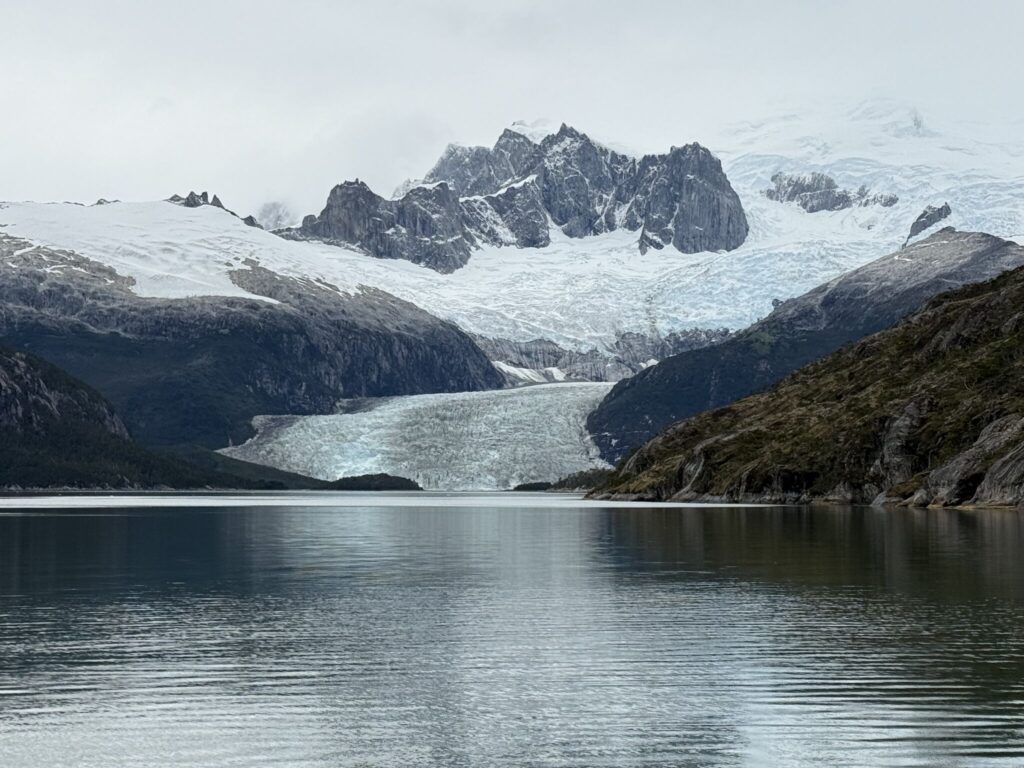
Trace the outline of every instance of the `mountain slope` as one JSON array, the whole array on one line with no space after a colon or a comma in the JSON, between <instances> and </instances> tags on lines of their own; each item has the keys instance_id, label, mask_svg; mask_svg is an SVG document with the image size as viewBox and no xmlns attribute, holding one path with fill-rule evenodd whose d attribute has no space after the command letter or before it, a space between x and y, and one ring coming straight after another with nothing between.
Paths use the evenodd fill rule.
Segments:
<instances>
[{"instance_id":1,"label":"mountain slope","mask_svg":"<svg viewBox=\"0 0 1024 768\"><path fill-rule=\"evenodd\" d=\"M485 389L503 386L503 379L466 333L412 305L377 289L344 292L323 281L284 277L243 259L228 263L227 281L240 296L163 299L139 297L132 280L103 264L77 254L38 246L0 234L0 337L6 345L38 353L101 391L123 415L134 438L151 445L194 443L213 448L240 441L251 435L251 418L262 413L329 413L339 398ZM233 225L273 238L239 222ZM236 221L218 210L213 215Z\"/></svg>"},{"instance_id":2,"label":"mountain slope","mask_svg":"<svg viewBox=\"0 0 1024 768\"><path fill-rule=\"evenodd\" d=\"M633 497L746 501L806 501L815 497L867 503L879 497L916 504L1024 504L1024 267L990 281L945 293L902 323L800 370L769 391L676 424L641 448L614 473L602 493Z\"/></svg>"},{"instance_id":3,"label":"mountain slope","mask_svg":"<svg viewBox=\"0 0 1024 768\"><path fill-rule=\"evenodd\" d=\"M4 439L0 443L0 487L42 488L47 487L152 487L156 486L189 487L260 487L259 483L234 482L216 472L210 472L145 451L131 442L125 426L109 404L98 393L42 359L23 353L0 348L0 430Z\"/></svg>"},{"instance_id":4,"label":"mountain slope","mask_svg":"<svg viewBox=\"0 0 1024 768\"><path fill-rule=\"evenodd\" d=\"M617 460L671 423L729 403L768 387L793 371L851 342L890 326L919 307L932 296L958 286L988 279L1024 263L1024 247L986 234L957 232L947 228L921 241L831 281L799 297L780 304L769 316L717 345L684 352L619 383L588 418L588 427L606 458Z\"/></svg>"}]
</instances>

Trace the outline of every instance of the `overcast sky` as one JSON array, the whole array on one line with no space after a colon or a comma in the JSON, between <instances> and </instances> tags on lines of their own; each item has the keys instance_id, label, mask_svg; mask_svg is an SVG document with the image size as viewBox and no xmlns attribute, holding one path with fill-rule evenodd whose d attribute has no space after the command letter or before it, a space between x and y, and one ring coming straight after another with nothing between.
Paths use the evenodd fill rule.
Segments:
<instances>
[{"instance_id":1,"label":"overcast sky","mask_svg":"<svg viewBox=\"0 0 1024 768\"><path fill-rule=\"evenodd\" d=\"M696 139L711 144L723 123L769 116L778 108L887 95L914 104L926 115L965 109L993 122L1020 120L1024 111L1024 3L932 0L747 2L483 0L341 2L337 0L191 2L0 0L0 200L157 199L192 189L216 191L238 213L250 213L266 200L284 199L299 213L318 211L333 183L359 176L385 196L405 177L423 175L448 142L491 144L503 126L517 119L548 117L639 149L655 151Z\"/></svg>"}]
</instances>

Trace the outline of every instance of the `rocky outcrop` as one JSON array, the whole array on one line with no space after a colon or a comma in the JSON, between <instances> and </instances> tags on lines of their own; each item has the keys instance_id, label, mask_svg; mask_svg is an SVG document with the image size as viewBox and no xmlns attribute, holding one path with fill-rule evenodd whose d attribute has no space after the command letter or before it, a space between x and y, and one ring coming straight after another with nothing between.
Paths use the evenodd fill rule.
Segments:
<instances>
[{"instance_id":1,"label":"rocky outcrop","mask_svg":"<svg viewBox=\"0 0 1024 768\"><path fill-rule=\"evenodd\" d=\"M948 228L894 254L885 256L796 298L780 303L766 318L717 345L681 353L618 383L588 419L588 427L606 459L617 460L648 440L671 423L729 403L766 388L801 367L832 352L843 345L889 327L924 304L930 298L953 287L986 280L1024 263L1024 247L986 234L957 232Z\"/></svg>"},{"instance_id":2,"label":"rocky outcrop","mask_svg":"<svg viewBox=\"0 0 1024 768\"><path fill-rule=\"evenodd\" d=\"M206 191L198 193L191 191L185 197L175 194L168 198L167 202L189 208L196 208L209 205L219 208L242 220L245 224L262 229L262 227L251 214L243 218L236 213L226 208L216 194L211 197ZM96 204L107 204L114 201L99 200Z\"/></svg>"},{"instance_id":3,"label":"rocky outcrop","mask_svg":"<svg viewBox=\"0 0 1024 768\"><path fill-rule=\"evenodd\" d=\"M644 157L637 168L637 191L626 212L625 228L641 227L640 250L644 253L649 246L659 249L671 244L678 250L689 253L711 250L733 250L743 243L748 231L748 224L738 197L730 185L719 160L697 143L674 149L666 155Z\"/></svg>"},{"instance_id":4,"label":"rocky outcrop","mask_svg":"<svg viewBox=\"0 0 1024 768\"><path fill-rule=\"evenodd\" d=\"M685 500L793 502L824 501L895 503L911 505L1024 504L1024 268L1018 268L993 280L942 294L899 324L804 368L767 391L675 424L638 450L618 468L601 492L602 496Z\"/></svg>"},{"instance_id":5,"label":"rocky outcrop","mask_svg":"<svg viewBox=\"0 0 1024 768\"><path fill-rule=\"evenodd\" d=\"M253 416L270 413L327 413L340 398L475 390L501 387L504 381L471 339L454 326L377 289L347 295L324 283L282 277L252 264L231 274L235 283L249 292L271 300L217 297L157 299L139 297L131 291L131 280L100 264L69 252L52 250L0 235L0 340L6 345L40 354L97 389L115 406L135 438L152 445L195 443L217 448L249 437Z\"/></svg>"},{"instance_id":6,"label":"rocky outcrop","mask_svg":"<svg viewBox=\"0 0 1024 768\"><path fill-rule=\"evenodd\" d=\"M484 245L547 247L552 224L568 237L584 237L623 228L640 233L638 242L641 252L670 245L681 251L732 250L744 242L748 229L745 213L718 160L698 143L672 149L666 154L632 158L601 145L575 129L565 125L537 143L521 133L506 129L492 148L450 145L423 182L402 184L391 201L378 196L358 181L335 186L320 216L307 216L300 227L283 233L287 237L310 238L356 247L375 257L406 259L446 273L463 266L474 248Z\"/></svg>"},{"instance_id":7,"label":"rocky outcrop","mask_svg":"<svg viewBox=\"0 0 1024 768\"><path fill-rule=\"evenodd\" d=\"M541 176L545 207L554 223L569 237L582 237L616 229L614 211L623 207L620 200L625 190L620 191L623 185L634 183L635 161L594 142L584 134L564 124L557 133L548 136L539 144L541 159L536 172Z\"/></svg>"},{"instance_id":8,"label":"rocky outcrop","mask_svg":"<svg viewBox=\"0 0 1024 768\"><path fill-rule=\"evenodd\" d=\"M294 236L353 246L379 258L401 258L444 272L450 272L466 264L475 241L465 226L458 197L445 182L415 187L399 200L388 200L373 193L365 183L357 180L338 185L331 191L326 206L318 217L308 216Z\"/></svg>"},{"instance_id":9,"label":"rocky outcrop","mask_svg":"<svg viewBox=\"0 0 1024 768\"><path fill-rule=\"evenodd\" d=\"M172 195L167 201L184 207L193 208L197 208L206 205L212 205L219 208L224 209L223 204L215 193L211 198L208 192L197 193L191 190L185 197L177 194Z\"/></svg>"},{"instance_id":10,"label":"rocky outcrop","mask_svg":"<svg viewBox=\"0 0 1024 768\"><path fill-rule=\"evenodd\" d=\"M460 196L479 196L492 194L513 181L531 173L540 156L539 147L522 134L506 129L492 148L480 147L467 147L455 144L449 145L440 159L424 178L425 183L446 181Z\"/></svg>"},{"instance_id":11,"label":"rocky outcrop","mask_svg":"<svg viewBox=\"0 0 1024 768\"><path fill-rule=\"evenodd\" d=\"M624 333L619 335L611 349L601 351L595 348L583 351L567 349L547 339L537 339L523 342L474 336L474 340L490 359L515 370L505 373L511 385L547 380L600 381L613 382L627 378L651 366L661 359L686 351L719 343L729 337L727 329L692 329L664 335L652 336L636 333Z\"/></svg>"},{"instance_id":12,"label":"rocky outcrop","mask_svg":"<svg viewBox=\"0 0 1024 768\"><path fill-rule=\"evenodd\" d=\"M111 436L128 439L128 431L111 406L97 393L46 362L26 353L0 348L0 428L8 440L15 435L44 435L55 422L80 422L92 425L99 431Z\"/></svg>"},{"instance_id":13,"label":"rocky outcrop","mask_svg":"<svg viewBox=\"0 0 1024 768\"><path fill-rule=\"evenodd\" d=\"M904 245L908 244L910 240L945 219L951 215L951 209L948 202L940 206L936 206L928 205L913 223L911 226L910 232Z\"/></svg>"},{"instance_id":14,"label":"rocky outcrop","mask_svg":"<svg viewBox=\"0 0 1024 768\"><path fill-rule=\"evenodd\" d=\"M543 200L543 193L535 175L531 175L519 182L511 184L494 193L483 196L462 199L463 218L468 229L482 242L523 247L544 247L550 244L548 217Z\"/></svg>"},{"instance_id":15,"label":"rocky outcrop","mask_svg":"<svg viewBox=\"0 0 1024 768\"><path fill-rule=\"evenodd\" d=\"M778 172L771 177L773 187L763 192L767 198L774 201L786 203L795 203L809 213L843 210L857 206L879 205L883 207L891 207L899 201L895 194L884 193L872 194L864 185L854 192L839 188L835 180L826 174L815 172L804 175L795 175Z\"/></svg>"}]
</instances>

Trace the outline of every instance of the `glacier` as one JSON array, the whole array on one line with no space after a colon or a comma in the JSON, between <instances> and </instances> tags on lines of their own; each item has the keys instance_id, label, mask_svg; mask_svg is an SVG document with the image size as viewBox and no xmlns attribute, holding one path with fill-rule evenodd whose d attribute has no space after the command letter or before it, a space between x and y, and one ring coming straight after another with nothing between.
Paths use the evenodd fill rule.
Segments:
<instances>
[{"instance_id":1,"label":"glacier","mask_svg":"<svg viewBox=\"0 0 1024 768\"><path fill-rule=\"evenodd\" d=\"M585 428L585 418L610 389L611 384L586 382L548 384L484 392L422 395L343 402L340 413L320 416L262 416L253 421L258 433L244 444L220 450L226 456L328 480L349 476L381 472L413 479L427 490L503 490L525 482L554 480L574 472L595 467L606 467Z\"/></svg>"}]
</instances>

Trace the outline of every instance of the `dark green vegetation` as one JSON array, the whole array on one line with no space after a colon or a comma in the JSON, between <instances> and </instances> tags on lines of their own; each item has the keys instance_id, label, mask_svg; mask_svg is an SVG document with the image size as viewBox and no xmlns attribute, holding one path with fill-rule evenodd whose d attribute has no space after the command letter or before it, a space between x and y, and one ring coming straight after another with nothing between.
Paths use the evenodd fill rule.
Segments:
<instances>
[{"instance_id":1,"label":"dark green vegetation","mask_svg":"<svg viewBox=\"0 0 1024 768\"><path fill-rule=\"evenodd\" d=\"M602 486L611 474L611 470L603 468L594 468L573 473L552 483L549 490L556 491L577 491L590 490Z\"/></svg>"},{"instance_id":2,"label":"dark green vegetation","mask_svg":"<svg viewBox=\"0 0 1024 768\"><path fill-rule=\"evenodd\" d=\"M1024 265L1024 247L986 234L957 232L948 227L914 245L873 262L778 306L768 317L717 345L683 352L617 384L588 419L587 426L606 459L616 462L672 423L766 389L793 371L871 333L890 327L944 290L993 278L1006 270Z\"/></svg>"},{"instance_id":3,"label":"dark green vegetation","mask_svg":"<svg viewBox=\"0 0 1024 768\"><path fill-rule=\"evenodd\" d=\"M231 477L239 484L234 487L245 487L249 486L293 490L322 490L330 488L330 482L319 479L237 459L197 446L175 446L167 449L160 449L161 453L166 454L186 462L208 472L212 472Z\"/></svg>"},{"instance_id":4,"label":"dark green vegetation","mask_svg":"<svg viewBox=\"0 0 1024 768\"><path fill-rule=\"evenodd\" d=\"M791 375L772 390L678 423L641 448L615 471L601 491L633 498L770 501L805 501L814 498L866 502L879 498L915 504L1018 504L1024 502L1024 269L1017 269L993 280L943 294L896 327L840 351Z\"/></svg>"},{"instance_id":5,"label":"dark green vegetation","mask_svg":"<svg viewBox=\"0 0 1024 768\"><path fill-rule=\"evenodd\" d=\"M519 484L512 488L511 491L524 492L538 492L550 490L552 483L548 481L534 481Z\"/></svg>"},{"instance_id":6,"label":"dark green vegetation","mask_svg":"<svg viewBox=\"0 0 1024 768\"><path fill-rule=\"evenodd\" d=\"M196 488L207 487L243 487L256 488L279 487L256 481L247 481L144 450L132 442L124 425L108 403L98 393L47 362L28 354L0 349L0 428L4 437L0 444L0 487L40 488L48 487L99 488L160 487Z\"/></svg>"},{"instance_id":7,"label":"dark green vegetation","mask_svg":"<svg viewBox=\"0 0 1024 768\"><path fill-rule=\"evenodd\" d=\"M132 441L123 422L100 393L55 366L33 355L0 348L0 430L4 438L0 445L0 488L200 489L205 488L275 490L421 490L415 481L383 474L343 478L332 483L230 458L200 447L178 448L171 453L159 453L141 447Z\"/></svg>"},{"instance_id":8,"label":"dark green vegetation","mask_svg":"<svg viewBox=\"0 0 1024 768\"><path fill-rule=\"evenodd\" d=\"M325 487L330 490L345 491L418 491L422 490L418 483L407 478L380 473L339 478L335 481L327 483Z\"/></svg>"},{"instance_id":9,"label":"dark green vegetation","mask_svg":"<svg viewBox=\"0 0 1024 768\"><path fill-rule=\"evenodd\" d=\"M602 468L593 468L576 472L554 481L538 481L519 484L511 490L516 491L537 491L570 492L588 491L603 485L609 477L611 470Z\"/></svg>"}]
</instances>

